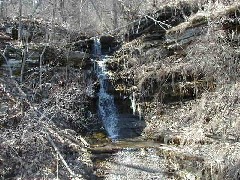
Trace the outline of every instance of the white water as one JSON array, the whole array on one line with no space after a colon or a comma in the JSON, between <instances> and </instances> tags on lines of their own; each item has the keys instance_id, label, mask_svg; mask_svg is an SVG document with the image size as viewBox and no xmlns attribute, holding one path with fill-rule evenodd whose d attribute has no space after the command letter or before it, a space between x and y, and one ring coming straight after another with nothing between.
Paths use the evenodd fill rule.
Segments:
<instances>
[{"instance_id":1,"label":"white water","mask_svg":"<svg viewBox=\"0 0 240 180\"><path fill-rule=\"evenodd\" d=\"M108 78L107 71L105 63L109 60L109 57L107 56L102 55L101 49L101 45L100 41L97 37L95 40L94 38L94 53L96 65L95 68L99 81L100 85L100 88L98 96L99 96L99 100L98 104L99 114L103 122L104 127L108 134L111 139L117 139L118 135L118 130L117 126L118 122L118 115L116 106L114 102L114 97L111 95L107 93L108 85Z\"/></svg>"}]
</instances>

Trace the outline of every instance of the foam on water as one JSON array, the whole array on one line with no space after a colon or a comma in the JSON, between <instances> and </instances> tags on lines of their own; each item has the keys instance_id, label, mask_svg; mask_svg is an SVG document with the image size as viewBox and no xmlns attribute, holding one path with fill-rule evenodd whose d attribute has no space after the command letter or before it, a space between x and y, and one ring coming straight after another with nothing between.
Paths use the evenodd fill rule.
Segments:
<instances>
[{"instance_id":1,"label":"foam on water","mask_svg":"<svg viewBox=\"0 0 240 180\"><path fill-rule=\"evenodd\" d=\"M108 78L106 66L106 63L109 59L109 57L102 55L101 48L101 44L99 39L95 37L94 42L94 52L96 67L95 71L96 71L99 80L100 86L100 88L98 96L99 96L99 100L98 104L99 114L103 122L104 127L108 133L109 137L112 139L117 139L118 135L118 126L117 128L118 120L118 115L116 106L114 102L114 97L107 92L108 86Z\"/></svg>"}]
</instances>

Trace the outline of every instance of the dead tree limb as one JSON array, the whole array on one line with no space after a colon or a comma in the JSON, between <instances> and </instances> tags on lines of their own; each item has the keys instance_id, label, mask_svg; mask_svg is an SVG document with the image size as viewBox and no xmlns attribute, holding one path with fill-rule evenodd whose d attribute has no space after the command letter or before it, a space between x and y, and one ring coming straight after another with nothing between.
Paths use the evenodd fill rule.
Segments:
<instances>
[{"instance_id":1,"label":"dead tree limb","mask_svg":"<svg viewBox=\"0 0 240 180\"><path fill-rule=\"evenodd\" d=\"M51 144L59 157L62 162L66 168L67 170L73 178L82 178L82 176L78 174L77 176L70 168L67 163L64 159L57 147L48 133L47 132L47 136L48 140Z\"/></svg>"},{"instance_id":2,"label":"dead tree limb","mask_svg":"<svg viewBox=\"0 0 240 180\"><path fill-rule=\"evenodd\" d=\"M10 78L12 78L12 70L8 60L5 54L6 54L6 53L8 46L5 47L7 48L5 48L3 53L0 52L1 55L4 59L7 65L9 72Z\"/></svg>"}]
</instances>

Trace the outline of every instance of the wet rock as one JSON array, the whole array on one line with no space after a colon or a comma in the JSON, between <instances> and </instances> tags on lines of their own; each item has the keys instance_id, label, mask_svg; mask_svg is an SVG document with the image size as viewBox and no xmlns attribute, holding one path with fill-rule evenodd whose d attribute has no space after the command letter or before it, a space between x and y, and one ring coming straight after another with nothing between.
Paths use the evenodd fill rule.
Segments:
<instances>
[{"instance_id":1,"label":"wet rock","mask_svg":"<svg viewBox=\"0 0 240 180\"><path fill-rule=\"evenodd\" d=\"M68 55L67 60L68 61L67 64L74 67L79 67L85 69L89 69L92 65L92 63L90 59L90 54L84 52L78 51L70 51Z\"/></svg>"},{"instance_id":2,"label":"wet rock","mask_svg":"<svg viewBox=\"0 0 240 180\"><path fill-rule=\"evenodd\" d=\"M142 35L147 35L145 38L146 41L153 40L160 40L164 39L166 30L179 24L185 21L185 16L187 17L197 12L199 7L195 5L191 5L185 2L186 3L181 2L178 6L169 7L171 6L166 6L160 10L153 14L150 14L144 17L138 21L133 25L133 29L128 32L127 39L130 41Z\"/></svg>"},{"instance_id":3,"label":"wet rock","mask_svg":"<svg viewBox=\"0 0 240 180\"><path fill-rule=\"evenodd\" d=\"M110 54L118 47L119 43L120 42L117 42L116 38L112 36L101 36L100 40L101 44L102 53L105 54Z\"/></svg>"},{"instance_id":4,"label":"wet rock","mask_svg":"<svg viewBox=\"0 0 240 180\"><path fill-rule=\"evenodd\" d=\"M92 53L92 47L93 43L94 43L92 39L89 39L89 37L83 36L82 36L75 40L76 42L74 44L73 50L78 51L84 52L89 54Z\"/></svg>"},{"instance_id":5,"label":"wet rock","mask_svg":"<svg viewBox=\"0 0 240 180\"><path fill-rule=\"evenodd\" d=\"M119 114L118 118L119 120L117 124L118 130L118 139L122 139L138 137L140 136L142 132L146 125L144 121L139 118L139 116L130 114Z\"/></svg>"}]
</instances>

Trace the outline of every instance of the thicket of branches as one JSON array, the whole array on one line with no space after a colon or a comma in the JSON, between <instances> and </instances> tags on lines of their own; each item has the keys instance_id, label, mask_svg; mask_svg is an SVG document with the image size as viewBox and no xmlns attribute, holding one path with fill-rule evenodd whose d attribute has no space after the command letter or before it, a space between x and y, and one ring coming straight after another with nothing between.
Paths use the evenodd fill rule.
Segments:
<instances>
[{"instance_id":1,"label":"thicket of branches","mask_svg":"<svg viewBox=\"0 0 240 180\"><path fill-rule=\"evenodd\" d=\"M88 72L82 69L72 69L68 63L63 67L58 56L68 60L68 54L71 50L70 35L73 31L94 35L100 34L124 27L128 30L133 22L139 22L139 18L149 16L155 24L166 23L158 21L151 16L150 12L159 10L164 3L172 4L178 9L179 1L175 0L171 1L159 0L128 1L122 0L115 1L105 0L96 1L56 0L45 1L41 0L28 1L24 0L1 0L1 16L8 20L9 17L15 17L14 23L19 30L18 41L9 44L20 51L21 69L17 72L9 66L5 51L6 47L2 49L0 61L8 64L0 72L0 177L30 179L44 177L50 179L58 178L66 179L70 177L81 178L87 178L93 167L86 151L87 143L78 132L88 131L92 124L98 123L96 117L88 111L90 104L87 87L91 80L86 80L85 76L91 76ZM115 78L124 79L122 90L131 93L135 90L137 109L139 114L144 110L147 120L147 127L144 132L145 137L150 137L159 141L167 130L172 133L170 137L163 137L163 141L172 143L176 142L184 147L192 145L193 150L200 143L206 143L215 136L227 142L222 147L226 147L230 141L232 149L239 149L239 55L239 40L234 41L237 31L216 31L215 27L223 26L224 19L211 19L211 13L220 11L218 7L222 8L237 2L236 0L208 1L190 1L190 5L200 7L200 18L189 17L182 14L184 21L188 21L174 28L167 26L171 37L171 28L174 33L181 33L192 28L193 22L198 23L207 19L207 27L201 31L204 35L194 39L194 43L186 48L181 42L169 41L181 48L169 57L168 50L172 48L167 43L160 46L148 45L144 46L144 36L124 45L115 59L120 67ZM26 28L23 22L30 19L32 23L35 19L41 24L42 34L40 39L33 41L40 50L39 63L37 67L29 69L24 65L28 59L29 39L20 32ZM163 85L168 85L173 93L179 92L180 96L188 93L200 99L194 101L190 101L185 104L178 105L174 111L165 110L162 99L167 91L163 91ZM211 157L208 164L221 165L222 177L238 177L235 170L239 167L238 159L230 161L228 168L224 161L216 162ZM236 154L228 156L230 151L226 149L220 158L238 158ZM204 147L202 154L206 156L210 153L216 156L220 154L210 152L208 147ZM212 83L213 87L202 86L201 82ZM48 62L57 61L57 67ZM56 55L52 47L59 48ZM47 52L54 56L43 57ZM152 101L146 102L151 94ZM221 147L214 143L217 148ZM41 61L45 59L45 64ZM184 27L186 24L191 26Z\"/></svg>"},{"instance_id":2,"label":"thicket of branches","mask_svg":"<svg viewBox=\"0 0 240 180\"><path fill-rule=\"evenodd\" d=\"M91 80L91 74L79 66L74 68L68 62L69 52L75 48L70 42L72 36L76 40L81 34L76 32L80 30L75 25L80 23L70 22L79 18L74 8L81 8L72 4L73 2L66 4L62 1L1 1L1 38L5 36L7 28L17 29L18 34L10 33L11 37L3 40L1 43L1 65L4 63L0 70L0 152L0 177L4 179L10 178L31 179L42 178L53 179L57 178L64 179L72 178L81 179L88 179L92 169L92 165L89 154L86 149L89 144L79 135L91 132L93 127L97 122L95 115L90 112L91 101L88 95L87 83ZM38 54L38 61L34 65L34 60L32 56L34 53ZM21 67L11 64L11 60L17 62ZM80 56L78 64L84 63ZM87 51L92 47L87 47ZM87 75L90 79L85 79ZM82 32L85 31L81 26Z\"/></svg>"},{"instance_id":3,"label":"thicket of branches","mask_svg":"<svg viewBox=\"0 0 240 180\"><path fill-rule=\"evenodd\" d=\"M0 145L1 149L0 158L1 162L0 165L1 169L0 174L1 178L19 178L23 179L42 178L44 177L52 179L57 177L64 179L71 177L78 178L87 178L90 174L92 166L89 155L84 148L88 147L88 143L80 136L79 132L90 132L89 125L95 121L93 116L89 116L87 94L87 89L83 75L79 70L72 69L69 74L69 81L63 77L64 69L58 68L54 68L47 71L43 76L42 86L35 86L36 77L32 74L24 84L19 85L17 81L5 74L0 78L1 111L0 116Z\"/></svg>"},{"instance_id":4,"label":"thicket of branches","mask_svg":"<svg viewBox=\"0 0 240 180\"><path fill-rule=\"evenodd\" d=\"M90 33L95 34L106 32L117 28L124 25L125 22L129 22L133 20L141 14L140 11L144 12L146 9L146 5L151 4L150 1L132 1L106 0L102 0L98 1L92 0L88 1L84 0L79 1L75 0L59 0L61 1L53 0L48 1L40 0L33 0L29 1L21 0L22 1L12 0L13 1L3 0L1 4L1 16L6 18L9 17L21 18L24 17L37 19L49 22L55 24L60 24L69 29L69 30L78 31L90 34Z\"/></svg>"}]
</instances>

